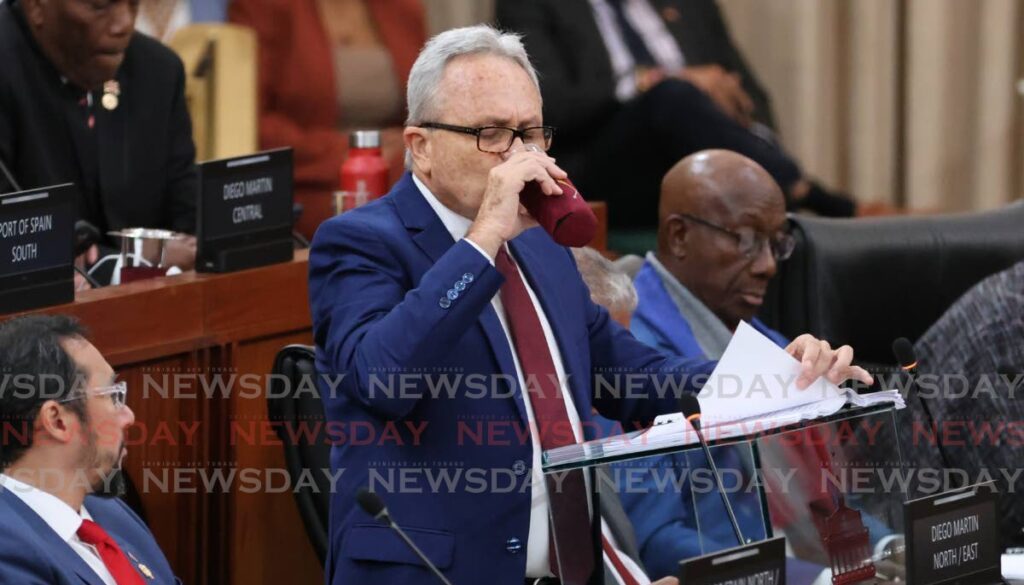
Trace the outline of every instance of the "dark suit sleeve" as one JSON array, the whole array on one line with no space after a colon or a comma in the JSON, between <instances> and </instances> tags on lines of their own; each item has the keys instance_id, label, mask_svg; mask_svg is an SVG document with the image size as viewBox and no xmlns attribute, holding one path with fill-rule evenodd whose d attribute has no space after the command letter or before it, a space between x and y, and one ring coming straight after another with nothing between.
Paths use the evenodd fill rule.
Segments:
<instances>
[{"instance_id":1,"label":"dark suit sleeve","mask_svg":"<svg viewBox=\"0 0 1024 585\"><path fill-rule=\"evenodd\" d=\"M713 55L713 61L725 69L739 74L742 80L743 88L751 98L755 106L753 118L771 128L776 129L769 96L749 66L733 40L720 8L716 0L706 0L700 25L705 28L706 38L713 39L714 48L708 47L709 56Z\"/></svg>"},{"instance_id":2,"label":"dark suit sleeve","mask_svg":"<svg viewBox=\"0 0 1024 585\"><path fill-rule=\"evenodd\" d=\"M196 203L198 195L198 180L195 162L196 152L192 137L192 125L185 98L185 81L184 68L180 60L175 59L174 84L170 126L167 171L167 180L164 199L166 207L164 217L169 219L170 227L177 231L194 234L196 227Z\"/></svg>"},{"instance_id":3,"label":"dark suit sleeve","mask_svg":"<svg viewBox=\"0 0 1024 585\"><path fill-rule=\"evenodd\" d=\"M571 30L554 14L549 0L496 0L496 23L503 29L522 34L531 61L538 72L544 101L545 122L570 135L585 133L589 126L605 123L609 115L619 107L615 92L614 80L609 75L598 75L593 68L585 66L588 60L596 59L606 63L609 59L606 53L598 55L579 55L580 47L574 46L573 39L580 38L577 30ZM592 15L588 12L582 16L590 20L577 22L574 26L594 26ZM603 46L598 50L607 51Z\"/></svg>"},{"instance_id":4,"label":"dark suit sleeve","mask_svg":"<svg viewBox=\"0 0 1024 585\"><path fill-rule=\"evenodd\" d=\"M371 381L383 378L385 372L404 372L430 368L443 360L489 304L504 279L480 252L465 240L456 243L426 272L414 288L393 252L378 234L380 228L339 216L324 224L316 234L310 254L310 300L315 342L331 374L344 374L340 389L382 417L398 419L408 414L422 395L415 387L392 392ZM467 273L474 279L448 308L440 306L439 301Z\"/></svg>"}]
</instances>

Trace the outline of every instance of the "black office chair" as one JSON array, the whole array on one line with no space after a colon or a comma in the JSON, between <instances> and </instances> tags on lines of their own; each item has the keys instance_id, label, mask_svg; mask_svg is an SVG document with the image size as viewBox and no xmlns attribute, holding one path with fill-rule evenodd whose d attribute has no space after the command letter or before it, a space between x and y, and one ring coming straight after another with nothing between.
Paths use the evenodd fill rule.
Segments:
<instances>
[{"instance_id":1,"label":"black office chair","mask_svg":"<svg viewBox=\"0 0 1024 585\"><path fill-rule=\"evenodd\" d=\"M309 392L315 381L316 374L313 348L309 345L287 345L278 352L274 362L270 396L268 398L268 412L270 420L284 423L276 427L278 435L283 444L287 468L294 484L303 473L314 479L315 488L303 487L294 491L297 506L311 543L322 565L325 561L328 541L327 529L331 489L328 473L320 470L330 470L330 448L323 431L324 414L319 392ZM287 428L295 428L299 424L318 430L310 441L304 440L295 441L293 437L305 437L305 433L289 433Z\"/></svg>"},{"instance_id":2,"label":"black office chair","mask_svg":"<svg viewBox=\"0 0 1024 585\"><path fill-rule=\"evenodd\" d=\"M762 316L766 323L791 337L808 331L835 344L851 344L861 362L892 365L891 341L900 336L915 341L955 300L981 279L1024 259L1024 201L994 211L930 216L846 220L799 216L791 217L791 227L798 244L791 258L781 264L767 296Z\"/></svg>"}]
</instances>

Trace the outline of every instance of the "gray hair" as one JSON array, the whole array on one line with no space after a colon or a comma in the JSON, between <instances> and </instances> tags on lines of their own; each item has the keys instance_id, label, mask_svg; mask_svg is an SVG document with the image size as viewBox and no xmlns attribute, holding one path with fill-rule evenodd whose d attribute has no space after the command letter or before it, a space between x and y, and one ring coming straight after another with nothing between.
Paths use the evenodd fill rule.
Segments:
<instances>
[{"instance_id":1,"label":"gray hair","mask_svg":"<svg viewBox=\"0 0 1024 585\"><path fill-rule=\"evenodd\" d=\"M595 250L589 247L572 248L572 252L576 260L579 271L590 292L591 298L595 303L604 307L611 313L622 311L630 314L637 308L638 300L635 288L629 275Z\"/></svg>"},{"instance_id":2,"label":"gray hair","mask_svg":"<svg viewBox=\"0 0 1024 585\"><path fill-rule=\"evenodd\" d=\"M476 54L491 54L512 60L524 69L540 92L539 79L523 45L519 34L503 32L487 24L447 30L431 38L421 51L410 71L407 86L407 98L408 116L405 125L415 125L437 115L437 93L447 65L452 60L460 56ZM406 151L406 166L412 168L412 158L410 153Z\"/></svg>"}]
</instances>

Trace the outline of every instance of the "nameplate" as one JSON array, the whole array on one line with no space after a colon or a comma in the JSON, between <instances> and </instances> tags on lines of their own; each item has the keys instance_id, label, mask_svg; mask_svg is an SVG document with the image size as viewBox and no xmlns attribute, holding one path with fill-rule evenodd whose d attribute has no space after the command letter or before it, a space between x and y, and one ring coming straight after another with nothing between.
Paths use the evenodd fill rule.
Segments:
<instances>
[{"instance_id":1,"label":"nameplate","mask_svg":"<svg viewBox=\"0 0 1024 585\"><path fill-rule=\"evenodd\" d=\"M998 502L999 496L993 481L918 499L904 503L905 524L907 531L907 560L908 582L923 585L963 585L1001 582Z\"/></svg>"},{"instance_id":2,"label":"nameplate","mask_svg":"<svg viewBox=\"0 0 1024 585\"><path fill-rule=\"evenodd\" d=\"M777 537L740 547L725 550L680 562L677 576L680 582L689 585L782 585L786 582L785 537Z\"/></svg>"},{"instance_id":3,"label":"nameplate","mask_svg":"<svg viewBox=\"0 0 1024 585\"><path fill-rule=\"evenodd\" d=\"M199 188L196 270L210 272L223 272L291 260L290 238L293 215L293 161L291 148L284 148L227 159L199 163ZM237 254L237 250L258 250L254 253ZM264 247L268 248L266 254L258 251ZM279 254L283 247L288 254ZM285 239L289 245L281 245Z\"/></svg>"},{"instance_id":4,"label":"nameplate","mask_svg":"<svg viewBox=\"0 0 1024 585\"><path fill-rule=\"evenodd\" d=\"M72 265L73 261L75 206L75 188L71 183L0 195L0 301L0 314L68 302L74 300L74 291Z\"/></svg>"}]
</instances>

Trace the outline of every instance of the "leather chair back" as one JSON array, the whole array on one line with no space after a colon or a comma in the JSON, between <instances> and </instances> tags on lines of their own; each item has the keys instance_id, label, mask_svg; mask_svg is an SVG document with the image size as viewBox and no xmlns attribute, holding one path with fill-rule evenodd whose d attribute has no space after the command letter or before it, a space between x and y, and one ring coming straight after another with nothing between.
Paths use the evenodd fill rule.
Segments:
<instances>
[{"instance_id":1,"label":"leather chair back","mask_svg":"<svg viewBox=\"0 0 1024 585\"><path fill-rule=\"evenodd\" d=\"M302 475L304 479L314 479L315 487L307 487L310 483L306 480L294 492L297 506L311 543L322 565L325 561L328 542L327 528L331 493L329 474L320 470L330 470L330 447L324 429L325 416L317 387L314 350L310 345L288 345L278 352L273 366L268 405L269 420L283 423L275 428L284 446L286 465L294 486ZM297 432L300 426L317 432Z\"/></svg>"},{"instance_id":2,"label":"leather chair back","mask_svg":"<svg viewBox=\"0 0 1024 585\"><path fill-rule=\"evenodd\" d=\"M922 217L897 217L849 220L796 216L790 218L797 245L792 258L781 264L762 311L765 322L791 337L808 331L835 344L851 344L861 362L892 364L891 341L902 336L914 341L960 296L981 279L1024 259L1024 202L1019 202L995 211Z\"/></svg>"}]
</instances>

